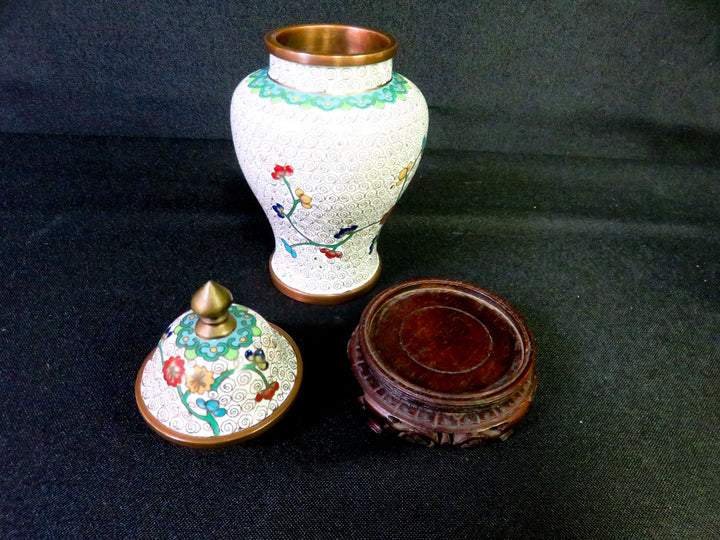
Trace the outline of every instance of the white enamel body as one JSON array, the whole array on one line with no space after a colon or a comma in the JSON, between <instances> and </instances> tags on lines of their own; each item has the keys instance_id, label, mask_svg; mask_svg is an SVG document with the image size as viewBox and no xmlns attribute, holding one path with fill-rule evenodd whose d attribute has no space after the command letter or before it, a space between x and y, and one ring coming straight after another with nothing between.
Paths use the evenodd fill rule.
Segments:
<instances>
[{"instance_id":1,"label":"white enamel body","mask_svg":"<svg viewBox=\"0 0 720 540\"><path fill-rule=\"evenodd\" d=\"M234 91L231 107L231 122L234 145L243 174L270 221L275 237L275 249L271 259L271 267L276 277L292 289L312 295L337 295L358 289L371 280L378 269L377 237L385 217L407 187L415 172L423 149L428 125L428 109L422 94L414 84L396 75L392 82L392 60L364 66L326 67L294 63L271 56L266 80L255 73L245 78ZM278 165L293 169L276 179L272 175Z\"/></svg>"}]
</instances>

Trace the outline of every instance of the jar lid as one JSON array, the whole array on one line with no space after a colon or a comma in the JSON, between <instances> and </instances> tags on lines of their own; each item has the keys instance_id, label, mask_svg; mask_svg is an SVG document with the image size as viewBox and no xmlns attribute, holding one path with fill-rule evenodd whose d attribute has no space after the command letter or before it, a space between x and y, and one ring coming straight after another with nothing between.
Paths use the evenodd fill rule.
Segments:
<instances>
[{"instance_id":1,"label":"jar lid","mask_svg":"<svg viewBox=\"0 0 720 540\"><path fill-rule=\"evenodd\" d=\"M361 401L371 414L370 426L377 431L388 430L413 441L428 444L455 444L468 445L492 438L504 438L510 434L510 429L525 413L532 399L536 386L533 339L522 317L501 298L476 286L458 281L422 279L399 284L382 292L366 308L348 346L352 369L364 392Z\"/></svg>"},{"instance_id":2,"label":"jar lid","mask_svg":"<svg viewBox=\"0 0 720 540\"><path fill-rule=\"evenodd\" d=\"M287 333L268 322L253 310L232 302L232 295L227 289L209 280L192 298L191 309L174 320L161 337L158 344L147 357L137 376L135 390L136 400L142 416L155 431L167 439L183 445L197 447L215 447L248 439L260 434L277 422L289 408L297 394L302 376L302 360L297 346Z\"/></svg>"}]
</instances>

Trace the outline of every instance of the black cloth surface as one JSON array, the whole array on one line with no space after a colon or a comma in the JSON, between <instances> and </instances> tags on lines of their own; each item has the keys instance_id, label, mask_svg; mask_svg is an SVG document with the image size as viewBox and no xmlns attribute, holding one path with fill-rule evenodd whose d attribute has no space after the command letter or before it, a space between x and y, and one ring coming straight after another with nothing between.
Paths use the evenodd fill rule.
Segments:
<instances>
[{"instance_id":1,"label":"black cloth surface","mask_svg":"<svg viewBox=\"0 0 720 540\"><path fill-rule=\"evenodd\" d=\"M412 538L541 537L569 538L712 537L719 533L720 381L720 230L718 169L710 166L641 161L428 150L415 179L386 224L378 244L384 272L370 295L341 306L312 306L293 301L273 288L266 267L274 243L269 225L241 175L230 141L4 134L0 138L0 176L3 180L0 321L2 375L0 447L0 536L5 538L194 537ZM360 390L351 373L344 348L365 304L380 290L405 279L435 276L467 280L501 295L523 314L536 340L539 384L536 400L508 440L470 449L420 447L370 431L356 398ZM281 423L259 438L238 446L212 451L183 448L167 442L148 429L134 403L134 382L138 369L168 323L188 307L191 294L210 277L227 286L237 298L292 335L302 351L306 374L296 403Z\"/></svg>"},{"instance_id":2,"label":"black cloth surface","mask_svg":"<svg viewBox=\"0 0 720 540\"><path fill-rule=\"evenodd\" d=\"M0 3L0 465L0 538L720 538L720 98L720 4L715 0L506 1L213 2L39 0ZM292 301L273 288L266 265L274 244L270 226L243 179L230 142L229 105L233 89L245 75L268 64L261 36L275 27L304 22L334 22L374 27L395 34L400 44L394 67L424 91L431 112L428 144L417 175L383 229L378 248L384 265L380 280L369 295L344 305L321 308ZM510 439L472 449L424 448L372 432L356 399L360 390L350 371L345 346L368 300L390 285L422 276L467 280L504 297L524 316L536 340L538 396ZM259 438L231 448L207 452L175 446L148 429L135 405L134 382L139 368L169 322L188 308L192 292L212 278L297 340L306 373L296 403L281 423Z\"/></svg>"},{"instance_id":3,"label":"black cloth surface","mask_svg":"<svg viewBox=\"0 0 720 540\"><path fill-rule=\"evenodd\" d=\"M179 2L166 0L70 2L66 0L36 0L32 2L0 2L0 132L208 138L230 138L229 105L233 89L245 75L268 65L263 35L276 27L307 22L329 22L368 26L392 33L399 41L394 68L421 88L435 117L430 124L428 148L652 159L668 155L718 164L720 119L720 4L715 0L607 0L600 2L507 0L500 2L414 0L292 1Z\"/></svg>"}]
</instances>

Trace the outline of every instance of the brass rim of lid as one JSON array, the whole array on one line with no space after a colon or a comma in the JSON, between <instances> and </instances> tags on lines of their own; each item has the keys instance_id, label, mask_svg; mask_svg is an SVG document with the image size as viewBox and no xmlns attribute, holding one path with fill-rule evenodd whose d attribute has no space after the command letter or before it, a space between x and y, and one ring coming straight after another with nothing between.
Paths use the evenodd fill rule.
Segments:
<instances>
[{"instance_id":1,"label":"brass rim of lid","mask_svg":"<svg viewBox=\"0 0 720 540\"><path fill-rule=\"evenodd\" d=\"M359 66L377 63L393 58L397 48L397 41L393 36L379 31L356 26L329 24L309 24L283 27L272 31L266 34L265 41L269 53L282 59L303 64L323 66Z\"/></svg>"},{"instance_id":2,"label":"brass rim of lid","mask_svg":"<svg viewBox=\"0 0 720 540\"><path fill-rule=\"evenodd\" d=\"M135 395L137 404L142 416L152 429L162 437L172 442L185 446L197 448L216 448L248 440L257 436L266 431L282 418L292 405L299 390L303 374L303 366L300 351L293 339L283 330L272 323L268 323L279 335L287 340L291 346L297 359L297 373L293 387L287 397L270 415L260 422L248 428L227 435L208 437L191 436L175 431L161 423L148 409L141 395L141 390L142 377L147 364L153 356L155 349L148 355L138 373L135 386Z\"/></svg>"}]
</instances>

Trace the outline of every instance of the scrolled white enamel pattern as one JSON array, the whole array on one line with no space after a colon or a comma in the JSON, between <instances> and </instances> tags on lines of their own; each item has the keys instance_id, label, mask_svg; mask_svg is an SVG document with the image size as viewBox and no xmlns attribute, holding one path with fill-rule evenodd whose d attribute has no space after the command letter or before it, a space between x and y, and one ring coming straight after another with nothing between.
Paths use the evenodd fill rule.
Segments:
<instances>
[{"instance_id":1,"label":"scrolled white enamel pattern","mask_svg":"<svg viewBox=\"0 0 720 540\"><path fill-rule=\"evenodd\" d=\"M198 339L191 331L196 317L190 310L177 318L168 329L141 373L140 396L149 412L159 423L180 436L204 437L209 438L232 435L253 427L267 418L291 396L298 374L298 360L291 343L255 312L243 308L235 312L239 321L244 319L247 323L228 338L207 341ZM186 335L189 339L187 346L182 341Z\"/></svg>"},{"instance_id":2,"label":"scrolled white enamel pattern","mask_svg":"<svg viewBox=\"0 0 720 540\"><path fill-rule=\"evenodd\" d=\"M292 62L270 55L268 77L277 83L306 92L325 94L347 94L364 92L369 89L378 88L388 83L392 76L392 59L370 65L353 67L317 66Z\"/></svg>"},{"instance_id":3,"label":"scrolled white enamel pattern","mask_svg":"<svg viewBox=\"0 0 720 540\"><path fill-rule=\"evenodd\" d=\"M270 71L260 70L246 77L236 88L231 104L231 122L235 148L243 174L270 221L275 237L275 249L270 265L277 279L292 289L311 295L340 295L360 288L372 279L379 267L377 238L385 218L409 184L416 170L423 150L428 124L427 106L421 93L413 83L391 71L392 60L369 65L334 68L302 65L271 57Z\"/></svg>"}]
</instances>

